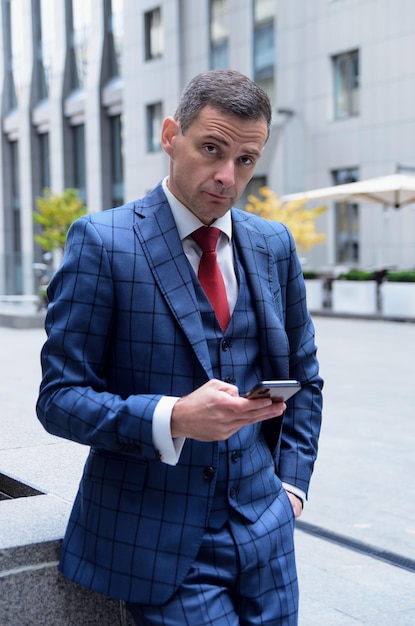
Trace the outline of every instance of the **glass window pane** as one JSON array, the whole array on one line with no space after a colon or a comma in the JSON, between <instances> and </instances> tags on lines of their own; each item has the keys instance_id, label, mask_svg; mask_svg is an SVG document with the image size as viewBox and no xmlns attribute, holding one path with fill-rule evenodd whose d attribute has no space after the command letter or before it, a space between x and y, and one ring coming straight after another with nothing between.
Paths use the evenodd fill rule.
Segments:
<instances>
[{"instance_id":1,"label":"glass window pane","mask_svg":"<svg viewBox=\"0 0 415 626\"><path fill-rule=\"evenodd\" d=\"M356 115L359 111L359 92L360 94L359 85L359 57L357 52L352 54L350 63L351 73L350 81L351 87L351 114Z\"/></svg>"},{"instance_id":2,"label":"glass window pane","mask_svg":"<svg viewBox=\"0 0 415 626\"><path fill-rule=\"evenodd\" d=\"M11 30L10 34L11 38L11 71L13 84L15 92L16 104L19 99L22 83L23 62L24 42L22 25L23 23L23 9L22 0L9 0L10 4L10 20Z\"/></svg>"},{"instance_id":3,"label":"glass window pane","mask_svg":"<svg viewBox=\"0 0 415 626\"><path fill-rule=\"evenodd\" d=\"M86 176L85 143L85 128L83 124L72 127L73 139L74 174L74 186L78 191L80 197L86 204Z\"/></svg>"},{"instance_id":4,"label":"glass window pane","mask_svg":"<svg viewBox=\"0 0 415 626\"><path fill-rule=\"evenodd\" d=\"M12 63L12 53L11 30L11 10L10 3L4 3L4 43L5 65L5 98L6 112L17 107L17 99L13 76Z\"/></svg>"},{"instance_id":5,"label":"glass window pane","mask_svg":"<svg viewBox=\"0 0 415 626\"><path fill-rule=\"evenodd\" d=\"M50 170L49 147L49 133L39 134L40 162L40 188L42 191L46 188L50 188Z\"/></svg>"},{"instance_id":6,"label":"glass window pane","mask_svg":"<svg viewBox=\"0 0 415 626\"><path fill-rule=\"evenodd\" d=\"M335 117L339 118L347 116L347 85L345 67L345 60L339 57L334 60L334 86L335 108Z\"/></svg>"},{"instance_id":7,"label":"glass window pane","mask_svg":"<svg viewBox=\"0 0 415 626\"><path fill-rule=\"evenodd\" d=\"M263 187L267 185L267 180L265 176L254 176L249 182L244 191L241 197L238 201L236 206L244 211L248 203L248 199L250 195L260 196L259 190Z\"/></svg>"},{"instance_id":8,"label":"glass window pane","mask_svg":"<svg viewBox=\"0 0 415 626\"><path fill-rule=\"evenodd\" d=\"M229 31L227 17L227 0L211 0L210 8L211 30L211 40L212 42L220 40L229 37Z\"/></svg>"},{"instance_id":9,"label":"glass window pane","mask_svg":"<svg viewBox=\"0 0 415 626\"><path fill-rule=\"evenodd\" d=\"M112 206L118 206L122 204L124 200L123 167L123 153L122 130L122 124L121 115L110 117L111 131L111 162Z\"/></svg>"},{"instance_id":10,"label":"glass window pane","mask_svg":"<svg viewBox=\"0 0 415 626\"><path fill-rule=\"evenodd\" d=\"M53 26L54 20L54 9L55 5L54 0L39 0L39 13L38 36L37 46L38 50L38 98L40 100L48 96L51 77L52 65L52 58L54 47L54 30Z\"/></svg>"},{"instance_id":11,"label":"glass window pane","mask_svg":"<svg viewBox=\"0 0 415 626\"><path fill-rule=\"evenodd\" d=\"M217 42L211 44L211 58L210 65L211 69L225 69L229 67L228 44L228 40L224 38L224 40Z\"/></svg>"},{"instance_id":12,"label":"glass window pane","mask_svg":"<svg viewBox=\"0 0 415 626\"><path fill-rule=\"evenodd\" d=\"M148 60L163 56L164 50L164 39L162 21L161 12L161 8L157 8L152 11L145 13L145 18L144 22L145 30L145 44L146 48L145 52L147 61Z\"/></svg>"},{"instance_id":13,"label":"glass window pane","mask_svg":"<svg viewBox=\"0 0 415 626\"><path fill-rule=\"evenodd\" d=\"M359 56L357 51L354 51L333 57L334 87L334 114L336 119L347 117L358 114L359 110Z\"/></svg>"},{"instance_id":14,"label":"glass window pane","mask_svg":"<svg viewBox=\"0 0 415 626\"><path fill-rule=\"evenodd\" d=\"M211 0L210 7L210 65L211 69L223 69L229 67L228 45L229 39L229 32L227 16L228 5L227 0Z\"/></svg>"},{"instance_id":15,"label":"glass window pane","mask_svg":"<svg viewBox=\"0 0 415 626\"><path fill-rule=\"evenodd\" d=\"M109 39L109 52L110 74L111 77L121 75L121 64L123 44L123 38L124 34L123 27L123 12L124 0L107 0L109 5L108 18L108 26L107 31Z\"/></svg>"},{"instance_id":16,"label":"glass window pane","mask_svg":"<svg viewBox=\"0 0 415 626\"><path fill-rule=\"evenodd\" d=\"M21 222L21 206L20 183L19 156L19 145L17 141L8 142L11 173L11 204L5 212L5 246L7 251L6 264L6 287L9 294L19 294L23 293L22 270L22 245Z\"/></svg>"},{"instance_id":17,"label":"glass window pane","mask_svg":"<svg viewBox=\"0 0 415 626\"><path fill-rule=\"evenodd\" d=\"M255 80L272 75L274 71L274 58L275 54L274 47L274 23L272 21L266 23L255 29L254 38L254 72Z\"/></svg>"},{"instance_id":18,"label":"glass window pane","mask_svg":"<svg viewBox=\"0 0 415 626\"><path fill-rule=\"evenodd\" d=\"M19 161L19 146L17 141L13 141L8 145L10 145L11 167L11 177L12 199L12 205L15 210L20 210L20 184Z\"/></svg>"},{"instance_id":19,"label":"glass window pane","mask_svg":"<svg viewBox=\"0 0 415 626\"><path fill-rule=\"evenodd\" d=\"M336 252L336 263L355 265L359 262L360 246L360 228L359 207L357 203L343 202L337 202L335 205L335 230ZM357 168L345 168L332 172L333 180L334 184L343 184L352 182L356 182L359 178L359 173Z\"/></svg>"},{"instance_id":20,"label":"glass window pane","mask_svg":"<svg viewBox=\"0 0 415 626\"><path fill-rule=\"evenodd\" d=\"M275 59L276 55L275 40L275 29L276 5L275 3L262 0L254 2L254 17L253 58L254 79L267 93L270 98L272 104L274 104L276 99L275 90Z\"/></svg>"},{"instance_id":21,"label":"glass window pane","mask_svg":"<svg viewBox=\"0 0 415 626\"><path fill-rule=\"evenodd\" d=\"M350 203L336 203L336 262L343 264L350 264L354 265L359 262L359 210L358 205Z\"/></svg>"},{"instance_id":22,"label":"glass window pane","mask_svg":"<svg viewBox=\"0 0 415 626\"><path fill-rule=\"evenodd\" d=\"M152 153L161 149L161 137L162 115L162 103L155 103L147 107L147 150Z\"/></svg>"},{"instance_id":23,"label":"glass window pane","mask_svg":"<svg viewBox=\"0 0 415 626\"><path fill-rule=\"evenodd\" d=\"M90 34L91 14L91 7L90 0L72 0L72 41L73 61L72 88L80 88L84 87L87 69L88 51L88 42Z\"/></svg>"}]
</instances>

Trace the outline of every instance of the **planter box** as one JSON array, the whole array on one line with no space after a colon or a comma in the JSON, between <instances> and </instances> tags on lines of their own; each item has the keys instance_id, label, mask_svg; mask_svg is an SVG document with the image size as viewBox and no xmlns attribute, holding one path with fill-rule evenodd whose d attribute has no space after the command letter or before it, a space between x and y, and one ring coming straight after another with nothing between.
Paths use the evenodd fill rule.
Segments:
<instances>
[{"instance_id":1,"label":"planter box","mask_svg":"<svg viewBox=\"0 0 415 626\"><path fill-rule=\"evenodd\" d=\"M385 316L389 316L407 318L415 318L415 283L407 282L384 282L381 287L382 307L382 312Z\"/></svg>"},{"instance_id":2,"label":"planter box","mask_svg":"<svg viewBox=\"0 0 415 626\"><path fill-rule=\"evenodd\" d=\"M332 284L332 310L336 312L373 315L377 313L377 281L358 281L334 280Z\"/></svg>"},{"instance_id":3,"label":"planter box","mask_svg":"<svg viewBox=\"0 0 415 626\"><path fill-rule=\"evenodd\" d=\"M310 311L318 311L323 308L324 296L324 283L323 279L305 279L306 292L307 302L307 306Z\"/></svg>"}]
</instances>

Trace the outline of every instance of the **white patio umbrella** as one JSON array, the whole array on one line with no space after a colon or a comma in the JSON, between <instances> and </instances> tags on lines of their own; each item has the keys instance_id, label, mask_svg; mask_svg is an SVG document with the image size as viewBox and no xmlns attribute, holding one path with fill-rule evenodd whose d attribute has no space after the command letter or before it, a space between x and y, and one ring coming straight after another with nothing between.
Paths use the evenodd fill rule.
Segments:
<instances>
[{"instance_id":1,"label":"white patio umbrella","mask_svg":"<svg viewBox=\"0 0 415 626\"><path fill-rule=\"evenodd\" d=\"M318 200L331 199L339 201L370 201L397 208L415 202L415 176L396 174L349 183L282 196L282 202L303 200L307 201Z\"/></svg>"}]
</instances>

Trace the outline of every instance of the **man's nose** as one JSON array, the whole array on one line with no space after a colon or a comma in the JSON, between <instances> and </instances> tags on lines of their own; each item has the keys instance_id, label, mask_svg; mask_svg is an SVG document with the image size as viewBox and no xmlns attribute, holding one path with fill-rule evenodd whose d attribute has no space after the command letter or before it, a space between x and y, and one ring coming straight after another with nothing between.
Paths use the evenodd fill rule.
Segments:
<instances>
[{"instance_id":1,"label":"man's nose","mask_svg":"<svg viewBox=\"0 0 415 626\"><path fill-rule=\"evenodd\" d=\"M215 180L222 183L223 186L228 187L234 185L235 181L235 165L233 161L229 159L221 162L216 171L215 176Z\"/></svg>"}]
</instances>

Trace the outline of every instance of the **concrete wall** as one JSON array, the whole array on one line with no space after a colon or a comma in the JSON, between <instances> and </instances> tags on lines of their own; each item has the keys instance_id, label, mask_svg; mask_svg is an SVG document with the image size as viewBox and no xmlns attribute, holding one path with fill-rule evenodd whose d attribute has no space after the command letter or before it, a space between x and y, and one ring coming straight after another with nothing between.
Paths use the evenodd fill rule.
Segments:
<instances>
[{"instance_id":1,"label":"concrete wall","mask_svg":"<svg viewBox=\"0 0 415 626\"><path fill-rule=\"evenodd\" d=\"M123 604L91 592L66 580L57 570L60 547L60 541L52 541L7 549L0 551L0 623L4 626L119 626L132 626L134 622Z\"/></svg>"}]
</instances>

